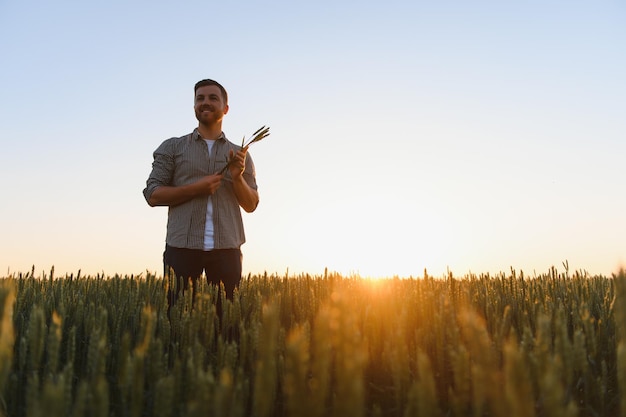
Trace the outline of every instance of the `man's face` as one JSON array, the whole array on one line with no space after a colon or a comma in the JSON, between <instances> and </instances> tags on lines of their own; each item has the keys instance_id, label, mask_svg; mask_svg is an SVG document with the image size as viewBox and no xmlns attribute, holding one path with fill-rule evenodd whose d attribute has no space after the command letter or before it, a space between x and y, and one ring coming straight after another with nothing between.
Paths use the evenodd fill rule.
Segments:
<instances>
[{"instance_id":1,"label":"man's face","mask_svg":"<svg viewBox=\"0 0 626 417\"><path fill-rule=\"evenodd\" d=\"M228 113L228 105L225 104L219 87L212 85L207 86L203 86L197 89L195 99L194 108L197 120L202 124L209 125L222 120L223 116Z\"/></svg>"}]
</instances>

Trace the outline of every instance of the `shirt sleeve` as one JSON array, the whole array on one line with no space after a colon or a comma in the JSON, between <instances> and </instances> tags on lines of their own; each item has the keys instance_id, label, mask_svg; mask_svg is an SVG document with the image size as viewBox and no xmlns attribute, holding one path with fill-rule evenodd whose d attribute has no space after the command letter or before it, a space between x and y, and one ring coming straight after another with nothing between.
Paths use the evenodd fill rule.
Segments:
<instances>
[{"instance_id":1,"label":"shirt sleeve","mask_svg":"<svg viewBox=\"0 0 626 417\"><path fill-rule=\"evenodd\" d=\"M174 156L172 150L172 140L166 140L154 151L153 156L152 170L146 182L146 187L143 191L143 195L148 203L152 194L157 187L164 185L171 185L174 173Z\"/></svg>"},{"instance_id":2,"label":"shirt sleeve","mask_svg":"<svg viewBox=\"0 0 626 417\"><path fill-rule=\"evenodd\" d=\"M255 190L258 190L256 179L256 172L254 163L252 158L250 154L248 154L245 161L245 168L243 176L245 181L247 182L249 186Z\"/></svg>"}]
</instances>

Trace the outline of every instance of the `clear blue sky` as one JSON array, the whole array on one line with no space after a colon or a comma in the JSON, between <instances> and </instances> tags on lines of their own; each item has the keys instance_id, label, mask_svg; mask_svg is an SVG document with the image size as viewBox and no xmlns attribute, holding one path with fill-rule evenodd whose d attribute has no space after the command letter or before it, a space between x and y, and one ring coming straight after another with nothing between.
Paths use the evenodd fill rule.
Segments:
<instances>
[{"instance_id":1,"label":"clear blue sky","mask_svg":"<svg viewBox=\"0 0 626 417\"><path fill-rule=\"evenodd\" d=\"M513 269L541 273L568 260L570 268L609 275L626 262L626 116L626 7L621 1L395 1L379 2L335 1L291 2L109 1L105 2L0 0L0 133L2 160L0 167L0 273L56 269L57 273L137 274L147 270L160 274L167 209L148 207L141 193L151 168L152 152L163 140L191 132L197 124L193 111L193 84L201 78L215 78L229 90L230 106L223 130L235 142L266 123L273 135L250 148L256 164L261 202L255 213L244 216L248 241L242 248L246 273L319 273L328 270L365 276L421 276L425 267L432 275L498 272Z\"/></svg>"}]
</instances>

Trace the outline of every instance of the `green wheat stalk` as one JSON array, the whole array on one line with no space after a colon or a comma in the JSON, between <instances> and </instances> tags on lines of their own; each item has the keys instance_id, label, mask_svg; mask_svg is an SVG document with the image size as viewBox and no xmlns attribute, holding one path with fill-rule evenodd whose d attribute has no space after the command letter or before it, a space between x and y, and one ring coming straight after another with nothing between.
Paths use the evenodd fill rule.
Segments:
<instances>
[{"instance_id":1,"label":"green wheat stalk","mask_svg":"<svg viewBox=\"0 0 626 417\"><path fill-rule=\"evenodd\" d=\"M241 148L246 149L253 143L258 142L270 135L268 126L262 126L250 136L252 137L247 143L244 135L242 142ZM218 174L221 175L234 163L234 159L231 159L222 169Z\"/></svg>"}]
</instances>

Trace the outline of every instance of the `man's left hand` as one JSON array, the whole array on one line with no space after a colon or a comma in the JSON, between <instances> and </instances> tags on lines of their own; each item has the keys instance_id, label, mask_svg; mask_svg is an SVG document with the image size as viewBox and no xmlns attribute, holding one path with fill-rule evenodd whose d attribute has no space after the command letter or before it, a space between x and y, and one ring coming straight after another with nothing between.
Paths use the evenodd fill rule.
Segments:
<instances>
[{"instance_id":1,"label":"man's left hand","mask_svg":"<svg viewBox=\"0 0 626 417\"><path fill-rule=\"evenodd\" d=\"M231 148L229 153L229 157L232 162L229 168L231 176L234 180L242 177L243 173L245 169L245 162L247 151L247 147L245 147L235 153Z\"/></svg>"}]
</instances>

